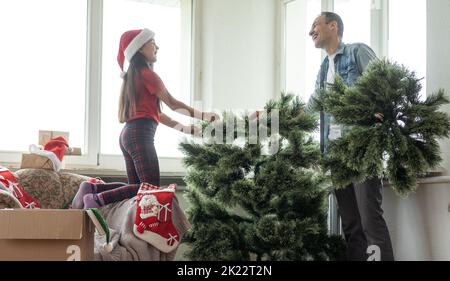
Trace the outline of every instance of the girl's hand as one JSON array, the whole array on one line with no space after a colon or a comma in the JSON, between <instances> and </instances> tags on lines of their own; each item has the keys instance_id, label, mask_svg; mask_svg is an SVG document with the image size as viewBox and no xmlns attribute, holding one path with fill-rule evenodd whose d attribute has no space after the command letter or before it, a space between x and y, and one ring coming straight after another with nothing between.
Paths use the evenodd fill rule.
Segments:
<instances>
[{"instance_id":1,"label":"girl's hand","mask_svg":"<svg viewBox=\"0 0 450 281\"><path fill-rule=\"evenodd\" d=\"M186 125L188 126L183 126L183 133L188 134L195 136L195 135L199 135L201 131L197 126L193 125Z\"/></svg>"},{"instance_id":2,"label":"girl's hand","mask_svg":"<svg viewBox=\"0 0 450 281\"><path fill-rule=\"evenodd\" d=\"M220 119L220 116L217 114L213 112L203 112L202 115L202 120L205 121L212 122Z\"/></svg>"}]
</instances>

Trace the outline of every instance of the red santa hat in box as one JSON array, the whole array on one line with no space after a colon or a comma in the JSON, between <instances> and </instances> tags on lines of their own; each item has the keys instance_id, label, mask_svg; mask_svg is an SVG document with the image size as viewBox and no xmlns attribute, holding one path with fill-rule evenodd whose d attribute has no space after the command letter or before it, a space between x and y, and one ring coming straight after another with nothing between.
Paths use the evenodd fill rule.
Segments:
<instances>
[{"instance_id":1,"label":"red santa hat in box","mask_svg":"<svg viewBox=\"0 0 450 281\"><path fill-rule=\"evenodd\" d=\"M118 63L122 71L122 75L127 71L128 67L124 67L125 59L129 63L133 56L138 52L141 47L149 41L154 38L155 34L154 32L148 29L144 28L139 30L131 30L124 32L120 39L119 49L118 53L117 58Z\"/></svg>"},{"instance_id":2,"label":"red santa hat in box","mask_svg":"<svg viewBox=\"0 0 450 281\"><path fill-rule=\"evenodd\" d=\"M62 166L62 161L66 150L69 146L67 140L63 137L56 137L58 138L51 139L46 143L43 149L42 149L35 145L30 145L30 152L33 154L37 154L48 158L52 161L54 170L58 172Z\"/></svg>"}]
</instances>

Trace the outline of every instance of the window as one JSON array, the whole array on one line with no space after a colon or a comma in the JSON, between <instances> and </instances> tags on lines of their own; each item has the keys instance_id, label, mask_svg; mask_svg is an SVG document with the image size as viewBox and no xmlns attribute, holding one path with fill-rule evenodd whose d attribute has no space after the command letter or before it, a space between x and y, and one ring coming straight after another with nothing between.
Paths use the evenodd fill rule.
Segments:
<instances>
[{"instance_id":1,"label":"window","mask_svg":"<svg viewBox=\"0 0 450 281\"><path fill-rule=\"evenodd\" d=\"M316 15L322 11L333 11L340 15L344 22L344 43L362 42L372 47L379 57L387 56L393 61L403 64L417 73L417 77L424 77L426 73L426 46L427 42L426 27L426 0L289 0L285 0L282 20L284 24L284 46L282 50L284 57L284 63L281 77L285 78L281 82L286 91L292 91L300 94L303 100L307 100L314 86L315 77L320 63L320 56L306 38L306 33ZM328 221L330 232L336 234L342 234L334 196L330 196ZM426 97L426 81L422 79L422 97ZM318 133L314 136L318 141Z\"/></svg>"},{"instance_id":2,"label":"window","mask_svg":"<svg viewBox=\"0 0 450 281\"><path fill-rule=\"evenodd\" d=\"M181 1L143 1L109 0L104 2L103 27L103 46L102 99L101 154L122 155L119 146L119 135L124 125L118 122L117 114L120 89L122 81L119 75L120 69L116 61L120 37L125 30L147 28L155 32L155 40L159 47L158 60L155 64L154 69L161 78L172 95L186 104L190 104L190 90L184 81L188 79L182 75L189 75L189 71L184 71L182 59L189 60L190 54L184 55L189 49L187 42L182 42L182 24ZM178 151L178 143L184 135L161 124L156 131L155 144L159 157L182 157L181 152ZM167 106L163 106L163 111L177 120L185 122L190 121L176 113L171 113Z\"/></svg>"},{"instance_id":3,"label":"window","mask_svg":"<svg viewBox=\"0 0 450 281\"><path fill-rule=\"evenodd\" d=\"M426 55L427 37L426 30L427 26L426 13L426 0L396 0L389 2L389 42L388 46L389 58L408 67L411 71L415 71L418 78L426 77ZM426 94L426 79L422 80L422 91L421 95L425 100ZM404 11L407 6L407 12Z\"/></svg>"},{"instance_id":4,"label":"window","mask_svg":"<svg viewBox=\"0 0 450 281\"><path fill-rule=\"evenodd\" d=\"M0 51L4 56L0 72L3 87L1 93L2 102L3 132L9 132L10 136L0 138L0 162L15 168L21 160L21 153L28 150L29 145L38 142L38 130L68 131L70 135L69 145L82 148L83 156L65 157L66 168L95 168L124 170L125 166L118 143L121 127L117 119L118 100L121 83L119 67L116 60L120 36L125 31L131 29L149 28L156 32L156 41L160 48L154 70L159 74L172 95L190 105L191 41L191 0L41 0L0 1L0 20L3 42L0 47ZM184 169L181 162L178 144L183 135L161 125L155 139L162 173L182 173ZM190 119L175 113L170 113L174 119L187 124Z\"/></svg>"},{"instance_id":5,"label":"window","mask_svg":"<svg viewBox=\"0 0 450 281\"><path fill-rule=\"evenodd\" d=\"M379 57L387 57L396 62L403 64L413 71L421 78L426 76L426 46L427 42L426 27L426 0L316 0L285 0L284 5L284 51L283 82L285 91L291 91L300 94L304 100L308 98L314 85L315 77L318 67L316 69L318 53L303 35L308 29L313 18L322 11L333 11L340 15L344 22L344 33L343 42L348 43L362 42L372 47ZM423 88L421 96L426 97L426 80L422 79Z\"/></svg>"},{"instance_id":6,"label":"window","mask_svg":"<svg viewBox=\"0 0 450 281\"><path fill-rule=\"evenodd\" d=\"M286 77L285 86L286 92L291 92L299 95L304 102L308 102L310 96L314 91L316 77L320 67L321 57L321 51L315 47L309 33L312 24L315 19L321 12L320 1L316 0L308 0L304 1L290 1L285 4L285 65Z\"/></svg>"},{"instance_id":7,"label":"window","mask_svg":"<svg viewBox=\"0 0 450 281\"><path fill-rule=\"evenodd\" d=\"M322 10L322 0L292 0L284 2L284 31L285 35L284 58L284 90L287 92L292 92L300 96L303 101L307 102L315 87L316 76L320 66L322 54L320 50L315 48L308 34L312 23ZM329 6L334 6L334 11L342 17L344 22L344 42L362 42L370 45L371 41L371 0L329 0Z\"/></svg>"},{"instance_id":8,"label":"window","mask_svg":"<svg viewBox=\"0 0 450 281\"><path fill-rule=\"evenodd\" d=\"M344 34L343 41L349 43L361 42L371 46L371 0L334 0L334 12L340 15L344 23Z\"/></svg>"},{"instance_id":9,"label":"window","mask_svg":"<svg viewBox=\"0 0 450 281\"><path fill-rule=\"evenodd\" d=\"M70 133L69 143L73 146L84 148L85 114L86 22L87 0L43 0L39 1L31 0L21 0L19 1L0 1L0 24L2 31L2 43L0 49L2 56L2 66L0 70L0 75L2 83L1 100L2 129L3 133L0 139L0 151L27 151L30 144L38 144L38 130L49 130L66 131ZM1 162L8 160L2 157Z\"/></svg>"}]
</instances>

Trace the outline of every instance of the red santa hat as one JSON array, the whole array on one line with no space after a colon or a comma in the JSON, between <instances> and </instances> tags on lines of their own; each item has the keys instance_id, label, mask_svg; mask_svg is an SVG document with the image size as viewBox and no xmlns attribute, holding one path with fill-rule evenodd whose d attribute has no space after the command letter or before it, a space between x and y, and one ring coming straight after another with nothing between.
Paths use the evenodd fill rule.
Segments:
<instances>
[{"instance_id":1,"label":"red santa hat","mask_svg":"<svg viewBox=\"0 0 450 281\"><path fill-rule=\"evenodd\" d=\"M61 169L63 157L64 157L66 149L69 147L67 140L63 137L56 137L58 138L50 139L44 146L43 150L35 145L30 145L30 153L36 154L47 157L52 161L54 170L57 171Z\"/></svg>"},{"instance_id":2,"label":"red santa hat","mask_svg":"<svg viewBox=\"0 0 450 281\"><path fill-rule=\"evenodd\" d=\"M63 137L56 137L58 138L51 139L45 144L44 149L46 151L53 152L57 157L60 161L62 161L65 153L66 148L70 147L69 146L67 140Z\"/></svg>"},{"instance_id":3,"label":"red santa hat","mask_svg":"<svg viewBox=\"0 0 450 281\"><path fill-rule=\"evenodd\" d=\"M124 71L124 67L125 59L129 62L142 46L150 40L154 38L155 34L154 32L145 28L140 30L133 30L127 31L121 36L117 58L118 63L122 71Z\"/></svg>"}]
</instances>

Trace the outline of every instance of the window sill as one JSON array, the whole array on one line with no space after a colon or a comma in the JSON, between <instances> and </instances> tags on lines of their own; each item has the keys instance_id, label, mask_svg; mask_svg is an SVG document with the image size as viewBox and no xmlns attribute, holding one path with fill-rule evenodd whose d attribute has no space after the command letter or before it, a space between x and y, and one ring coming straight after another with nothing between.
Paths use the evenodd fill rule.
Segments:
<instances>
[{"instance_id":1,"label":"window sill","mask_svg":"<svg viewBox=\"0 0 450 281\"><path fill-rule=\"evenodd\" d=\"M61 169L60 172L65 173L70 173L82 175L96 178L100 178L106 182L127 182L127 176L125 171L116 170L108 169L97 169L93 168L91 169L81 168L79 169ZM177 184L177 190L183 190L186 185L184 180L185 174L181 173L177 173L163 172L160 177L162 187L173 183ZM21 169L18 167L10 166L7 168L14 172Z\"/></svg>"},{"instance_id":2,"label":"window sill","mask_svg":"<svg viewBox=\"0 0 450 281\"><path fill-rule=\"evenodd\" d=\"M107 182L127 182L127 176L125 171L114 170L100 169L63 169L62 172L79 174L91 177L98 177ZM184 180L185 175L178 173L174 173L166 172L160 174L161 182L162 186L170 184L175 183L179 186L185 186L186 184Z\"/></svg>"}]
</instances>

